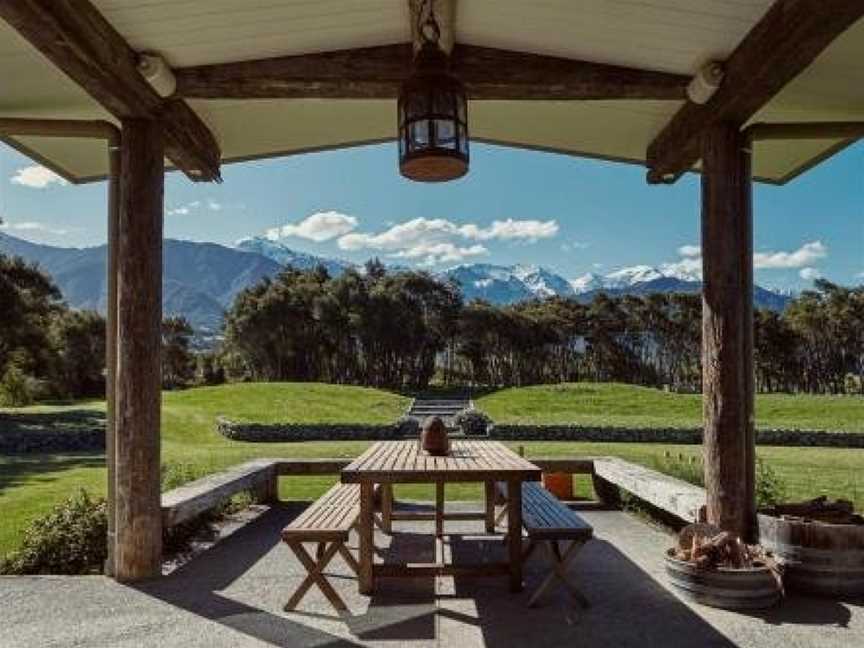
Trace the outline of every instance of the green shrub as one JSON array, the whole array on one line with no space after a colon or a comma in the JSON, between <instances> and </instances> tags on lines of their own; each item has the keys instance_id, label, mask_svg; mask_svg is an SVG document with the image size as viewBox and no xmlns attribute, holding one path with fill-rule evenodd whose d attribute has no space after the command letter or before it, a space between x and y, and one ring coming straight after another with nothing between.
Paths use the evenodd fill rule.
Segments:
<instances>
[{"instance_id":1,"label":"green shrub","mask_svg":"<svg viewBox=\"0 0 864 648\"><path fill-rule=\"evenodd\" d=\"M216 472L212 467L205 465L186 462L169 461L161 465L161 471L160 480L162 492L168 491Z\"/></svg>"},{"instance_id":2,"label":"green shrub","mask_svg":"<svg viewBox=\"0 0 864 648\"><path fill-rule=\"evenodd\" d=\"M761 458L757 458L756 463L756 499L758 507L763 507L774 506L785 501L787 496L787 491L786 486L777 473Z\"/></svg>"},{"instance_id":3,"label":"green shrub","mask_svg":"<svg viewBox=\"0 0 864 648\"><path fill-rule=\"evenodd\" d=\"M32 380L26 376L22 370L13 363L7 369L0 381L0 406L7 407L24 407L32 404L35 399L35 387Z\"/></svg>"},{"instance_id":4,"label":"green shrub","mask_svg":"<svg viewBox=\"0 0 864 648\"><path fill-rule=\"evenodd\" d=\"M479 410L469 408L461 411L455 416L453 422L466 436L486 436L492 421L486 414Z\"/></svg>"},{"instance_id":5,"label":"green shrub","mask_svg":"<svg viewBox=\"0 0 864 648\"><path fill-rule=\"evenodd\" d=\"M396 423L396 427L400 435L406 437L418 437L420 433L420 424L417 419L409 416L402 416Z\"/></svg>"},{"instance_id":6,"label":"green shrub","mask_svg":"<svg viewBox=\"0 0 864 648\"><path fill-rule=\"evenodd\" d=\"M654 458L654 468L660 472L669 475L698 486L704 487L704 467L701 457L694 455L686 456L682 454L675 456L667 452L663 458Z\"/></svg>"},{"instance_id":7,"label":"green shrub","mask_svg":"<svg viewBox=\"0 0 864 648\"><path fill-rule=\"evenodd\" d=\"M93 500L84 489L56 506L47 514L32 521L25 530L21 547L0 562L0 574L81 574L100 573L107 557L107 506L104 499Z\"/></svg>"}]
</instances>

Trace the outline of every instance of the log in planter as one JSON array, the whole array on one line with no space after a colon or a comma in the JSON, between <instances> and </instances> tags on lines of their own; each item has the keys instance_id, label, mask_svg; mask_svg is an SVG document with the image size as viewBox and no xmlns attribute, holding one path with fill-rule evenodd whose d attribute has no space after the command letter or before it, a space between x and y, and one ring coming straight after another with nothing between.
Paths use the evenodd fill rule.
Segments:
<instances>
[{"instance_id":1,"label":"log in planter","mask_svg":"<svg viewBox=\"0 0 864 648\"><path fill-rule=\"evenodd\" d=\"M761 544L773 553L784 566L784 583L790 590L836 597L855 597L864 595L864 525L842 524L829 524L798 519L785 519L762 512L757 517Z\"/></svg>"},{"instance_id":2,"label":"log in planter","mask_svg":"<svg viewBox=\"0 0 864 648\"><path fill-rule=\"evenodd\" d=\"M729 609L757 609L771 607L777 604L781 596L781 588L777 578L770 568L760 564L747 568L726 568L700 569L693 563L675 558L675 549L669 549L666 555L666 571L671 583L686 599L714 607Z\"/></svg>"}]
</instances>

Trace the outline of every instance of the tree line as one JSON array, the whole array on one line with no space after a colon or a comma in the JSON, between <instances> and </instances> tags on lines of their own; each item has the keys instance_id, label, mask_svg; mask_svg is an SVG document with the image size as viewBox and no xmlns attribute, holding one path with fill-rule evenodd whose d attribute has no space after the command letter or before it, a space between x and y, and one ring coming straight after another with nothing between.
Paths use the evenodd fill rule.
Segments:
<instances>
[{"instance_id":1,"label":"tree line","mask_svg":"<svg viewBox=\"0 0 864 648\"><path fill-rule=\"evenodd\" d=\"M51 278L34 265L18 257L11 257L0 254L0 391L0 405L15 406L27 405L35 400L95 397L103 397L105 393L105 369L106 319L96 311L71 309L63 302L61 293ZM194 382L198 365L190 347L192 328L184 318L169 317L162 324L163 386L170 388L180 387Z\"/></svg>"},{"instance_id":2,"label":"tree line","mask_svg":"<svg viewBox=\"0 0 864 648\"><path fill-rule=\"evenodd\" d=\"M701 297L694 294L660 293L643 296L597 296L589 305L559 296L502 307L481 301L465 303L457 286L420 271L388 271L375 260L362 272L351 270L333 278L322 268L305 272L291 268L240 293L227 314L220 358L229 380L293 380L356 384L392 388L424 388L432 382L500 386L579 381L617 381L695 392L701 389ZM864 368L864 286L850 289L822 280L793 300L783 313L757 309L754 319L754 358L757 388L763 391L830 393L862 392Z\"/></svg>"},{"instance_id":3,"label":"tree line","mask_svg":"<svg viewBox=\"0 0 864 648\"><path fill-rule=\"evenodd\" d=\"M557 297L500 307L483 301L465 302L457 286L420 271L389 271L376 259L361 272L351 269L334 278L323 268L305 271L289 268L240 292L226 314L223 335L217 349L198 353L191 348L192 328L183 317L166 317L162 330L163 387L170 388L234 381L316 381L400 389L423 389L432 383L504 386L583 381L624 382L697 393L701 386L701 300L698 295L674 293L639 296L598 296L589 304ZM53 281L32 264L0 254L0 402L53 398L102 396L105 386L105 320L98 312L69 309ZM821 280L793 300L782 313L758 309L755 314L754 357L756 385L761 392L864 393L864 286L850 289Z\"/></svg>"}]
</instances>

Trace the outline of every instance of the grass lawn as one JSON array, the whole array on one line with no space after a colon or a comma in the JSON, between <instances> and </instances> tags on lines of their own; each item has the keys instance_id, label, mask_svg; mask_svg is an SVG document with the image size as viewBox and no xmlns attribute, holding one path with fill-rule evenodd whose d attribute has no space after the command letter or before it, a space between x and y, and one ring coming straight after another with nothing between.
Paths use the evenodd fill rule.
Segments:
<instances>
[{"instance_id":1,"label":"grass lawn","mask_svg":"<svg viewBox=\"0 0 864 648\"><path fill-rule=\"evenodd\" d=\"M407 405L407 398L377 390L312 384L243 384L166 393L163 400L162 463L185 464L194 472L215 471L254 457L353 457L364 451L369 442L321 442L254 444L227 440L215 432L214 419L221 414L236 419L271 421L386 423L399 417ZM26 455L0 458L0 555L16 547L26 523L81 486L98 495L105 492L105 463L100 455ZM791 498L805 498L822 494L853 499L859 509L864 509L864 450L764 447L758 452L786 483ZM650 466L661 460L667 451L687 457L699 455L700 447L645 444L542 442L515 444L525 446L528 456L581 456L614 455ZM282 478L279 491L283 499L312 499L324 491L337 477ZM27 414L68 410L105 410L102 402L25 408ZM448 486L448 499L480 499L480 488L472 485ZM432 499L431 487L420 485L397 488L397 498ZM679 410L669 409L652 411L659 421L677 420ZM627 402L617 403L607 400L610 411L629 412ZM592 386L607 391L622 390L621 386ZM504 391L482 399L485 410L487 399L498 399ZM650 390L639 390L664 398L668 395Z\"/></svg>"},{"instance_id":2,"label":"grass lawn","mask_svg":"<svg viewBox=\"0 0 864 648\"><path fill-rule=\"evenodd\" d=\"M644 428L649 427L698 427L701 423L701 395L668 393L656 389L620 384L573 383L504 389L477 398L476 402L496 423L527 424L571 424ZM756 426L762 428L830 430L864 433L864 397L773 394L758 394L756 398Z\"/></svg>"}]
</instances>

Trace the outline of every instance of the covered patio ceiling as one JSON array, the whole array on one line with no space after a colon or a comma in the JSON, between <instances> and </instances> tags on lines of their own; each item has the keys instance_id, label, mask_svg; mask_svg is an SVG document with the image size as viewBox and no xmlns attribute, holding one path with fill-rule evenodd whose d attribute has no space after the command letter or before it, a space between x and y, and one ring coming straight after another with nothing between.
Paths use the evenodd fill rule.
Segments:
<instances>
[{"instance_id":1,"label":"covered patio ceiling","mask_svg":"<svg viewBox=\"0 0 864 648\"><path fill-rule=\"evenodd\" d=\"M643 164L656 169L652 181L676 178L683 169L699 167L698 157L672 152L693 149L700 125L720 116L740 123L864 121L864 20L849 19L849 2L827 3L824 12L837 14L835 33L820 35L800 17L800 2L786 2L787 9L768 15L772 0L549 1L530 4L519 0L438 1L445 10L445 34L454 45L454 66L469 88L472 140ZM410 70L411 19L408 0L336 0L275 2L95 0L92 4L133 52L156 51L173 67L179 83L173 104L186 104L180 127L196 116L211 134L222 161L246 160L394 140L395 136L395 98L399 79ZM79 13L74 22L55 24L63 45L34 46L33 34L19 35L21 22L30 21L41 3L9 2L0 21L0 76L6 80L0 99L0 117L118 120L124 111L96 100L104 90L81 82L81 75L93 73L75 62L56 63L74 49L73 41L101 31ZM74 183L104 178L109 170L101 142L8 135L7 141ZM853 140L824 138L758 142L753 162L755 178L782 184L837 152ZM723 91L704 107L686 101L685 85L703 64L713 60L728 62ZM97 65L101 57L121 57L112 45L73 55ZM184 165L168 144L168 164ZM345 57L307 56L349 49ZM749 105L740 105L737 94L757 96ZM206 171L198 179L216 177Z\"/></svg>"}]
</instances>

